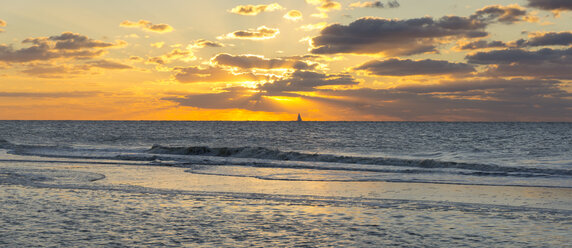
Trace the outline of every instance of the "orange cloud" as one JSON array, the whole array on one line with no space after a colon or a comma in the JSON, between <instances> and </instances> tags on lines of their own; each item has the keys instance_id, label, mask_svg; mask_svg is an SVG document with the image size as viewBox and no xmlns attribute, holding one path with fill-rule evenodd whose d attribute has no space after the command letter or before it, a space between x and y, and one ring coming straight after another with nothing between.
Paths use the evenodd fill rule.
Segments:
<instances>
[{"instance_id":1,"label":"orange cloud","mask_svg":"<svg viewBox=\"0 0 572 248\"><path fill-rule=\"evenodd\" d=\"M229 11L230 12L235 14L244 15L249 15L253 16L257 15L262 12L269 12L283 9L284 8L277 3L272 3L274 4L264 5L241 5L237 6Z\"/></svg>"},{"instance_id":2,"label":"orange cloud","mask_svg":"<svg viewBox=\"0 0 572 248\"><path fill-rule=\"evenodd\" d=\"M174 77L177 81L185 83L208 82L237 82L254 81L258 81L266 79L266 77L261 75L256 75L252 73L244 73L236 74L218 67L211 66L204 68L193 66L189 67L176 67L174 70L175 74Z\"/></svg>"},{"instance_id":3,"label":"orange cloud","mask_svg":"<svg viewBox=\"0 0 572 248\"><path fill-rule=\"evenodd\" d=\"M149 21L145 20L140 20L137 22L132 22L127 20L120 23L121 28L122 27L135 28L140 28L146 31L154 32L159 33L165 33L173 31L174 29L173 27L167 24L153 24Z\"/></svg>"},{"instance_id":4,"label":"orange cloud","mask_svg":"<svg viewBox=\"0 0 572 248\"><path fill-rule=\"evenodd\" d=\"M7 24L4 20L0 19L0 27L5 27ZM3 32L4 30L5 29L0 29L0 32Z\"/></svg>"}]
</instances>

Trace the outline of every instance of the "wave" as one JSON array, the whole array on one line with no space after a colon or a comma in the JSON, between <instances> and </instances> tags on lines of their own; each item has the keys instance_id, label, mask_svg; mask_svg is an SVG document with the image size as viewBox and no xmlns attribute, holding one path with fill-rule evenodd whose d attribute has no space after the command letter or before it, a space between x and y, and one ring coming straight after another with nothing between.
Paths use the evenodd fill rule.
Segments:
<instances>
[{"instance_id":1,"label":"wave","mask_svg":"<svg viewBox=\"0 0 572 248\"><path fill-rule=\"evenodd\" d=\"M525 178L530 177L547 179L557 177L569 178L572 174L572 170L557 168L521 167L479 163L469 163L420 158L416 159L409 159L390 157L345 156L328 154L310 153L291 151L284 151L262 147L220 147L198 146L177 146L155 145L149 148L134 147L106 148L90 146L75 147L62 145L33 145L15 144L0 138L0 149L8 150L10 154L64 159L69 163L71 158L76 163L99 163L162 166L170 166L186 168L196 168L204 165L214 167L221 165L225 165L246 167L296 169L318 171L329 171L400 174L449 175L495 178L511 177L518 178ZM29 158L13 158L9 160L20 159L26 160Z\"/></svg>"},{"instance_id":2,"label":"wave","mask_svg":"<svg viewBox=\"0 0 572 248\"><path fill-rule=\"evenodd\" d=\"M153 154L190 155L222 157L247 158L287 161L320 162L335 163L392 166L410 167L428 169L459 169L473 171L469 173L470 175L495 176L510 176L533 177L557 175L561 175L572 176L572 170L559 169L521 167L511 167L492 164L483 164L441 161L430 159L409 159L377 157L344 156L312 153L314 154L289 151L283 151L261 147L227 147L213 148L205 146L175 147L159 145L153 145L147 152ZM350 170L376 171L383 172L379 170L350 168ZM321 169L338 170L343 170L343 168L335 167L321 168ZM261 167L266 165L254 165ZM404 172L412 172L410 171L401 171Z\"/></svg>"}]
</instances>

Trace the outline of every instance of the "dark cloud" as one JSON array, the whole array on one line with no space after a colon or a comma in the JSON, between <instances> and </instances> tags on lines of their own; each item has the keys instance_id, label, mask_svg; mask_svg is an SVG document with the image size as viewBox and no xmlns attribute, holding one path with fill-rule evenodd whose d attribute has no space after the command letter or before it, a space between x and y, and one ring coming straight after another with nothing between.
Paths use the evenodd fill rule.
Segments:
<instances>
[{"instance_id":1,"label":"dark cloud","mask_svg":"<svg viewBox=\"0 0 572 248\"><path fill-rule=\"evenodd\" d=\"M393 20L373 18L362 18L355 21L346 26L339 24L334 24L327 27L322 30L319 36L312 38L312 53L317 54L351 53L362 54L370 54L383 53L390 56L409 55L431 52L436 52L437 38L452 37L476 37L488 35L479 29L483 26L475 24L461 18L457 18L447 17L444 19L436 21L428 17L420 18L404 20Z\"/></svg>"},{"instance_id":2,"label":"dark cloud","mask_svg":"<svg viewBox=\"0 0 572 248\"><path fill-rule=\"evenodd\" d=\"M78 59L88 59L100 56L106 53L104 49L124 46L126 44L123 40L116 43L110 43L91 39L85 36L73 33L67 32L57 36L33 38L26 39L21 43L26 44L32 44L28 48L15 49L11 46L0 44L0 61L10 63L22 63L36 61L45 61L59 58Z\"/></svg>"},{"instance_id":3,"label":"dark cloud","mask_svg":"<svg viewBox=\"0 0 572 248\"><path fill-rule=\"evenodd\" d=\"M572 32L549 32L545 33L541 33L533 35L529 40L521 39L507 43L500 41L488 41L482 40L471 42L464 44L460 44L456 49L465 50L473 50L491 48L521 48L526 47L549 46L565 46L572 45Z\"/></svg>"},{"instance_id":4,"label":"dark cloud","mask_svg":"<svg viewBox=\"0 0 572 248\"><path fill-rule=\"evenodd\" d=\"M457 48L461 50L473 50L489 48L501 48L508 47L508 46L505 42L499 41L492 41L488 42L484 40L480 40L478 41L471 42L458 46Z\"/></svg>"},{"instance_id":5,"label":"dark cloud","mask_svg":"<svg viewBox=\"0 0 572 248\"><path fill-rule=\"evenodd\" d=\"M284 9L284 8L277 3L272 3L274 4L264 5L241 5L237 6L229 11L230 12L235 14L244 15L250 15L252 16L257 15L262 12L267 12Z\"/></svg>"},{"instance_id":6,"label":"dark cloud","mask_svg":"<svg viewBox=\"0 0 572 248\"><path fill-rule=\"evenodd\" d=\"M202 68L194 66L189 67L176 67L174 70L175 74L174 76L177 81L186 83L205 82L235 82L254 81L258 81L266 79L266 77L253 74L254 73L245 73L235 74L231 72L218 67L210 66L211 67Z\"/></svg>"},{"instance_id":7,"label":"dark cloud","mask_svg":"<svg viewBox=\"0 0 572 248\"><path fill-rule=\"evenodd\" d=\"M468 64L462 63L452 63L447 61L426 59L427 60L393 59L390 59L382 61L376 60L369 61L352 69L355 71L366 71L369 75L386 76L397 76L420 75L431 75L454 74L467 74L475 71L474 67Z\"/></svg>"},{"instance_id":8,"label":"dark cloud","mask_svg":"<svg viewBox=\"0 0 572 248\"><path fill-rule=\"evenodd\" d=\"M502 64L488 67L481 75L485 76L494 77L531 77L545 79L553 79L572 80L572 64L556 64L548 62L544 62L539 64L520 64L516 63L512 64Z\"/></svg>"},{"instance_id":9,"label":"dark cloud","mask_svg":"<svg viewBox=\"0 0 572 248\"><path fill-rule=\"evenodd\" d=\"M290 69L307 70L311 70L315 68L318 64L310 64L310 63L294 59L283 58L275 59L267 59L263 57L259 56L249 55L237 55L223 54L219 54L214 57L210 60L220 65L226 66L237 67L243 69L250 69L254 68L265 69Z\"/></svg>"},{"instance_id":10,"label":"dark cloud","mask_svg":"<svg viewBox=\"0 0 572 248\"><path fill-rule=\"evenodd\" d=\"M375 54L380 53L391 56L408 55L437 52L437 46L441 45L442 41L451 38L479 38L489 35L484 30L487 25L497 22L508 24L523 20L526 16L526 11L517 6L488 6L468 17L446 16L437 20L427 17L403 20L392 20L376 18L361 18L347 25L335 24L328 26L321 31L320 35L312 38L311 43L312 47L311 52L317 54L353 53L358 54Z\"/></svg>"},{"instance_id":11,"label":"dark cloud","mask_svg":"<svg viewBox=\"0 0 572 248\"><path fill-rule=\"evenodd\" d=\"M93 48L104 48L117 46L126 44L125 43L117 44L95 40L91 39L86 36L74 33L69 32L65 32L60 35L48 37L48 40L55 41L55 49L68 50L90 49ZM23 43L32 43L37 44L43 42L37 39L28 39L23 41Z\"/></svg>"},{"instance_id":12,"label":"dark cloud","mask_svg":"<svg viewBox=\"0 0 572 248\"><path fill-rule=\"evenodd\" d=\"M270 94L275 94L285 92L308 91L312 91L322 86L338 86L357 85L358 83L350 74L325 74L309 71L295 71L284 78L262 85L259 88Z\"/></svg>"},{"instance_id":13,"label":"dark cloud","mask_svg":"<svg viewBox=\"0 0 572 248\"><path fill-rule=\"evenodd\" d=\"M489 65L482 74L483 76L506 77L522 76L539 78L556 79L572 79L572 48L564 49L555 49L546 48L536 51L529 51L521 49L513 49L497 50L486 52L480 52L466 56L469 63Z\"/></svg>"},{"instance_id":14,"label":"dark cloud","mask_svg":"<svg viewBox=\"0 0 572 248\"><path fill-rule=\"evenodd\" d=\"M568 0L528 0L528 6L537 8L545 10L572 10L572 1Z\"/></svg>"},{"instance_id":15,"label":"dark cloud","mask_svg":"<svg viewBox=\"0 0 572 248\"><path fill-rule=\"evenodd\" d=\"M279 33L279 29L270 28L263 26L262 26L253 31L252 29L246 30L242 30L236 31L220 37L218 38L225 39L223 38L230 39L245 39L258 40L275 38Z\"/></svg>"},{"instance_id":16,"label":"dark cloud","mask_svg":"<svg viewBox=\"0 0 572 248\"><path fill-rule=\"evenodd\" d=\"M400 7L400 4L395 0L391 0L387 2L388 6L391 8L395 8Z\"/></svg>"},{"instance_id":17,"label":"dark cloud","mask_svg":"<svg viewBox=\"0 0 572 248\"><path fill-rule=\"evenodd\" d=\"M165 33L170 32L174 30L173 27L167 24L154 24L149 21L145 20L140 20L137 22L132 22L127 20L120 23L121 28L122 27L133 28L140 28L146 31L154 32L159 33Z\"/></svg>"},{"instance_id":18,"label":"dark cloud","mask_svg":"<svg viewBox=\"0 0 572 248\"><path fill-rule=\"evenodd\" d=\"M338 103L341 112L352 112L359 111L361 115L388 116L400 120L420 120L481 121L536 121L540 120L561 121L572 121L572 95L561 89L561 82L553 80L533 80L515 79L511 80L493 79L485 80L447 81L435 85L404 86L391 89L371 89L365 88L353 90L323 90L319 93L323 95L339 97L347 99Z\"/></svg>"},{"instance_id":19,"label":"dark cloud","mask_svg":"<svg viewBox=\"0 0 572 248\"><path fill-rule=\"evenodd\" d=\"M480 64L509 64L513 63L526 64L539 64L543 63L562 64L568 64L572 63L572 48L564 49L556 49L544 48L537 51L529 51L521 49L511 49L497 50L485 52L479 52L465 56L469 63Z\"/></svg>"},{"instance_id":20,"label":"dark cloud","mask_svg":"<svg viewBox=\"0 0 572 248\"><path fill-rule=\"evenodd\" d=\"M507 24L510 24L521 21L527 14L526 10L522 8L517 5L503 6L497 5L492 6L488 6L484 8L479 10L474 14L470 18L474 20L478 20L482 22L491 22L496 21Z\"/></svg>"},{"instance_id":21,"label":"dark cloud","mask_svg":"<svg viewBox=\"0 0 572 248\"><path fill-rule=\"evenodd\" d=\"M572 45L572 32L550 32L546 33L542 33L537 35L533 37L527 41L523 42L522 46L554 46L558 45L565 46Z\"/></svg>"}]
</instances>

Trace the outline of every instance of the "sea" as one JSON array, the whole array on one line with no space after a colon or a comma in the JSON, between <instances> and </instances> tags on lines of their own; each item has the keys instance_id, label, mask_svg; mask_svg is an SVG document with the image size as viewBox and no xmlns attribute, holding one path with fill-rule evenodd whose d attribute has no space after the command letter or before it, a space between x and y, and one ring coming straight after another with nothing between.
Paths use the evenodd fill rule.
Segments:
<instances>
[{"instance_id":1,"label":"sea","mask_svg":"<svg viewBox=\"0 0 572 248\"><path fill-rule=\"evenodd\" d=\"M0 247L137 247L141 246L184 247L486 247L572 247L572 123L468 122L324 122L82 121L0 121Z\"/></svg>"}]
</instances>

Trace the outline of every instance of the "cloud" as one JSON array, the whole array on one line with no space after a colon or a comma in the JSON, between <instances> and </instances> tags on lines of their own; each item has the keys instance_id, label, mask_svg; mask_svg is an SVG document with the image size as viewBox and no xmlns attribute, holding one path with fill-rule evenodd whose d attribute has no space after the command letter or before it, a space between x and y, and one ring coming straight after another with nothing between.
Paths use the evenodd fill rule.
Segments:
<instances>
[{"instance_id":1,"label":"cloud","mask_svg":"<svg viewBox=\"0 0 572 248\"><path fill-rule=\"evenodd\" d=\"M131 69L134 67L117 62L113 61L104 59L104 60L91 61L86 63L88 65L95 67L106 69L120 70L123 69Z\"/></svg>"},{"instance_id":2,"label":"cloud","mask_svg":"<svg viewBox=\"0 0 572 248\"><path fill-rule=\"evenodd\" d=\"M357 113L362 115L383 116L399 120L438 120L461 121L536 121L540 120L563 121L572 121L572 95L561 89L561 82L555 80L497 79L483 80L444 81L434 85L403 86L389 89L374 89L364 88L352 90L321 90L319 95L341 98L337 104L338 112Z\"/></svg>"},{"instance_id":3,"label":"cloud","mask_svg":"<svg viewBox=\"0 0 572 248\"><path fill-rule=\"evenodd\" d=\"M379 1L371 1L363 2L358 1L350 4L349 7L356 8L385 8L386 6L383 2ZM387 7L392 8L396 8L400 6L400 5L397 1L393 0L395 1L388 1L387 3Z\"/></svg>"},{"instance_id":4,"label":"cloud","mask_svg":"<svg viewBox=\"0 0 572 248\"><path fill-rule=\"evenodd\" d=\"M164 46L165 42L157 42L150 44L152 46L150 47L161 48Z\"/></svg>"},{"instance_id":5,"label":"cloud","mask_svg":"<svg viewBox=\"0 0 572 248\"><path fill-rule=\"evenodd\" d=\"M309 24L301 26L300 29L304 31L310 31L314 30L321 29L327 26L327 23L325 22L322 22L314 24Z\"/></svg>"},{"instance_id":6,"label":"cloud","mask_svg":"<svg viewBox=\"0 0 572 248\"><path fill-rule=\"evenodd\" d=\"M258 90L244 87L235 87L225 88L222 92L205 94L195 94L177 98L162 98L166 100L178 103L182 106L215 109L244 109L256 111L285 111L282 105L273 104L268 96L287 96L310 100L324 109L329 109L344 116L366 116L371 119L385 119L414 121L433 120L466 121L536 121L540 120L559 121L572 121L572 95L561 89L562 83L556 80L496 79L487 80L465 80L445 81L432 85L412 85L386 89L372 89L368 88L352 89L316 89L320 84L300 85L274 84L268 83L261 86ZM327 75L310 73L302 77L308 79L314 78L319 80L307 80L308 84L328 77ZM300 95L292 92L313 90L315 96Z\"/></svg>"},{"instance_id":7,"label":"cloud","mask_svg":"<svg viewBox=\"0 0 572 248\"><path fill-rule=\"evenodd\" d=\"M318 10L325 12L327 12L333 10L337 10L341 9L341 4L338 2L337 2L330 0L306 0L306 2L313 5L317 5Z\"/></svg>"},{"instance_id":8,"label":"cloud","mask_svg":"<svg viewBox=\"0 0 572 248\"><path fill-rule=\"evenodd\" d=\"M548 32L546 33L533 33L532 38L522 43L521 46L565 46L572 45L572 32Z\"/></svg>"},{"instance_id":9,"label":"cloud","mask_svg":"<svg viewBox=\"0 0 572 248\"><path fill-rule=\"evenodd\" d=\"M255 68L262 69L289 69L306 70L310 70L314 69L318 65L315 63L311 63L294 59L283 58L275 59L268 59L261 56L251 55L238 55L222 54L218 54L210 60L219 65L224 66L237 67L243 69L251 69Z\"/></svg>"},{"instance_id":10,"label":"cloud","mask_svg":"<svg viewBox=\"0 0 572 248\"><path fill-rule=\"evenodd\" d=\"M264 97L263 94L254 89L242 87L227 87L223 92L213 93L188 95L184 97L180 97L162 98L165 100L178 103L183 106L186 106L209 109L244 109L254 111L282 111L283 107Z\"/></svg>"},{"instance_id":11,"label":"cloud","mask_svg":"<svg viewBox=\"0 0 572 248\"><path fill-rule=\"evenodd\" d=\"M492 41L488 42L484 40L475 41L467 43L460 43L455 49L464 50L473 50L491 48L521 48L526 47L549 46L565 46L572 45L572 32L548 32L546 33L532 33L529 40L521 39L514 41L506 43L502 41Z\"/></svg>"},{"instance_id":12,"label":"cloud","mask_svg":"<svg viewBox=\"0 0 572 248\"><path fill-rule=\"evenodd\" d=\"M527 15L527 13L525 9L517 5L502 6L500 5L494 5L492 6L488 6L484 8L477 11L471 17L471 19L478 20L485 22L497 21L501 23L508 24L519 22L525 20L531 20L535 19Z\"/></svg>"},{"instance_id":13,"label":"cloud","mask_svg":"<svg viewBox=\"0 0 572 248\"><path fill-rule=\"evenodd\" d=\"M322 29L320 35L311 39L312 53L317 54L351 53L360 54L376 54L381 53L391 56L420 54L422 53L437 52L436 48L439 43L437 38L454 37L468 37L470 38L486 36L488 34L480 29L486 25L460 17L455 18L449 17L436 21L429 17L404 20L394 20L375 18L362 18L353 22L348 25L334 24Z\"/></svg>"},{"instance_id":14,"label":"cloud","mask_svg":"<svg viewBox=\"0 0 572 248\"><path fill-rule=\"evenodd\" d=\"M100 56L106 53L104 49L122 47L127 43L123 41L118 41L114 43L105 42L91 39L85 36L69 32L65 32L60 35L48 37L28 38L21 43L26 44L32 44L28 48L15 49L11 46L0 44L0 62L15 63L23 63L35 61L46 61L59 58L72 59L88 59Z\"/></svg>"},{"instance_id":15,"label":"cloud","mask_svg":"<svg viewBox=\"0 0 572 248\"><path fill-rule=\"evenodd\" d=\"M0 19L0 27L5 27L7 24L4 20ZM4 30L4 29L0 29L0 33L5 31Z\"/></svg>"},{"instance_id":16,"label":"cloud","mask_svg":"<svg viewBox=\"0 0 572 248\"><path fill-rule=\"evenodd\" d=\"M224 44L215 41L203 40L205 39L200 39L196 41L191 45L194 48L214 47L224 47Z\"/></svg>"},{"instance_id":17,"label":"cloud","mask_svg":"<svg viewBox=\"0 0 572 248\"><path fill-rule=\"evenodd\" d=\"M95 91L74 91L70 92L0 92L0 97L19 98L75 98L92 97L97 96L101 94L101 92Z\"/></svg>"},{"instance_id":18,"label":"cloud","mask_svg":"<svg viewBox=\"0 0 572 248\"><path fill-rule=\"evenodd\" d=\"M572 10L572 1L566 0L528 0L528 6L541 9L544 10L548 10L565 11Z\"/></svg>"},{"instance_id":19,"label":"cloud","mask_svg":"<svg viewBox=\"0 0 572 248\"><path fill-rule=\"evenodd\" d=\"M455 74L467 74L475 71L474 67L468 64L462 63L452 63L447 61L426 59L427 60L393 59L389 59L383 61L373 60L351 69L355 71L366 71L369 75L384 76L398 76L421 75L432 75Z\"/></svg>"},{"instance_id":20,"label":"cloud","mask_svg":"<svg viewBox=\"0 0 572 248\"><path fill-rule=\"evenodd\" d=\"M502 64L489 67L485 72L480 74L484 76L495 77L530 77L542 79L553 79L572 80L572 65L568 64L555 64L548 62L544 62L539 64Z\"/></svg>"},{"instance_id":21,"label":"cloud","mask_svg":"<svg viewBox=\"0 0 572 248\"><path fill-rule=\"evenodd\" d=\"M572 48L564 49L556 49L544 48L537 51L529 51L521 49L513 49L497 50L486 52L479 52L467 55L466 58L469 63L480 64L509 64L514 63L535 64L539 64L545 62L560 64L572 63Z\"/></svg>"},{"instance_id":22,"label":"cloud","mask_svg":"<svg viewBox=\"0 0 572 248\"><path fill-rule=\"evenodd\" d=\"M271 3L273 4L265 5L241 5L237 6L230 10L228 11L235 14L244 15L249 15L253 16L257 15L262 12L269 12L283 9L284 8L277 3Z\"/></svg>"},{"instance_id":23,"label":"cloud","mask_svg":"<svg viewBox=\"0 0 572 248\"><path fill-rule=\"evenodd\" d=\"M130 69L134 67L117 62L109 60L103 60L89 61L79 65L69 64L41 63L36 63L28 64L26 69L21 71L24 73L31 76L43 78L71 78L86 74L87 73L97 74L98 72L91 71L93 68L97 68L113 70Z\"/></svg>"},{"instance_id":24,"label":"cloud","mask_svg":"<svg viewBox=\"0 0 572 248\"><path fill-rule=\"evenodd\" d=\"M480 38L489 35L484 30L489 24L498 22L506 24L510 24L528 19L526 11L517 5L502 6L497 5L484 7L468 17L446 16L436 20L430 17L426 17L403 20L375 18L361 18L347 25L333 24L322 29L320 35L311 39L311 52L317 54L351 53L356 54L382 54L391 56L410 55L437 52L437 46L453 38Z\"/></svg>"},{"instance_id":25,"label":"cloud","mask_svg":"<svg viewBox=\"0 0 572 248\"><path fill-rule=\"evenodd\" d=\"M248 30L241 30L230 33L220 37L217 38L221 39L242 39L259 40L270 39L274 38L280 33L278 29L270 28L269 28L265 26L260 26L262 27L259 27L255 30L250 29Z\"/></svg>"},{"instance_id":26,"label":"cloud","mask_svg":"<svg viewBox=\"0 0 572 248\"><path fill-rule=\"evenodd\" d=\"M186 62L196 60L196 57L195 57L193 52L189 50L184 50L177 48L170 51L170 52L160 56L156 57L152 57L148 58L147 63L163 65L167 64L175 60L185 61Z\"/></svg>"},{"instance_id":27,"label":"cloud","mask_svg":"<svg viewBox=\"0 0 572 248\"><path fill-rule=\"evenodd\" d=\"M486 76L503 77L509 77L520 76L553 79L572 79L572 48L564 49L556 49L544 48L537 51L528 51L521 49L513 49L497 50L486 52L480 52L468 55L466 57L469 63L489 65L482 75Z\"/></svg>"},{"instance_id":28,"label":"cloud","mask_svg":"<svg viewBox=\"0 0 572 248\"><path fill-rule=\"evenodd\" d=\"M86 36L75 33L69 32L65 32L60 35L54 36L50 36L47 40L55 41L54 49L67 50L75 50L97 48L105 48L117 46L122 46L126 44L124 41L119 41L118 44L100 41L91 39ZM43 38L33 38L24 40L23 43L30 43L38 45L44 44L46 41L46 38L42 37Z\"/></svg>"},{"instance_id":29,"label":"cloud","mask_svg":"<svg viewBox=\"0 0 572 248\"><path fill-rule=\"evenodd\" d=\"M491 48L501 48L508 47L508 46L505 42L499 41L492 41L488 42L484 40L478 40L480 41L475 41L467 43L461 44L459 46L455 47L460 50L473 50Z\"/></svg>"},{"instance_id":30,"label":"cloud","mask_svg":"<svg viewBox=\"0 0 572 248\"><path fill-rule=\"evenodd\" d=\"M62 64L64 65L41 64L34 64L27 66L29 67L21 72L31 76L43 78L72 78L84 74L90 70L90 67L85 65L70 65Z\"/></svg>"},{"instance_id":31,"label":"cloud","mask_svg":"<svg viewBox=\"0 0 572 248\"><path fill-rule=\"evenodd\" d=\"M159 33L164 33L171 32L175 29L173 27L167 24L153 24L149 21L145 20L140 20L137 22L132 22L127 20L120 23L121 28L122 27L133 28L139 28L146 31L154 32Z\"/></svg>"},{"instance_id":32,"label":"cloud","mask_svg":"<svg viewBox=\"0 0 572 248\"><path fill-rule=\"evenodd\" d=\"M211 66L204 68L193 66L189 67L176 67L174 70L175 74L174 76L177 81L185 83L208 82L236 82L255 81L259 81L267 78L264 76L256 75L252 73L238 73L236 74L218 67Z\"/></svg>"},{"instance_id":33,"label":"cloud","mask_svg":"<svg viewBox=\"0 0 572 248\"><path fill-rule=\"evenodd\" d=\"M342 86L357 85L359 82L354 79L350 74L326 74L315 72L298 70L281 79L276 80L273 82L267 83L259 87L260 89L265 91L269 94L277 94L285 92L308 91L313 91L322 86Z\"/></svg>"},{"instance_id":34,"label":"cloud","mask_svg":"<svg viewBox=\"0 0 572 248\"><path fill-rule=\"evenodd\" d=\"M474 14L468 17L446 16L437 20L427 17L403 20L393 20L377 18L361 18L348 25L334 24L322 29L320 35L312 38L311 43L312 47L311 52L317 54L354 53L359 54L376 54L380 53L391 56L408 55L437 52L437 47L444 38L477 38L489 35L484 30L489 24L497 22L509 24L523 20L527 12L515 4L509 6L489 6L479 10Z\"/></svg>"},{"instance_id":35,"label":"cloud","mask_svg":"<svg viewBox=\"0 0 572 248\"><path fill-rule=\"evenodd\" d=\"M286 19L293 21L297 21L302 20L302 13L300 11L296 10L290 10L290 11L286 13L283 17Z\"/></svg>"}]
</instances>

